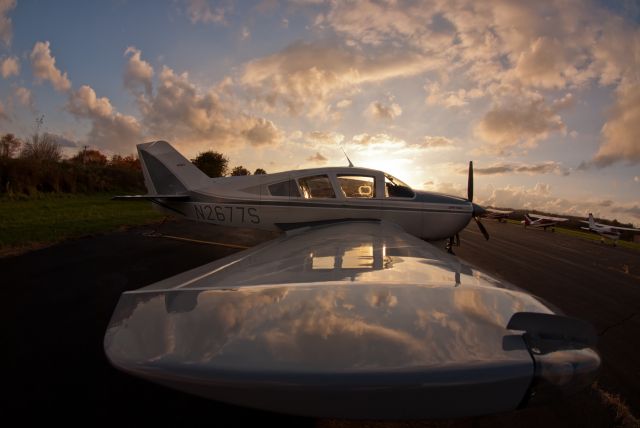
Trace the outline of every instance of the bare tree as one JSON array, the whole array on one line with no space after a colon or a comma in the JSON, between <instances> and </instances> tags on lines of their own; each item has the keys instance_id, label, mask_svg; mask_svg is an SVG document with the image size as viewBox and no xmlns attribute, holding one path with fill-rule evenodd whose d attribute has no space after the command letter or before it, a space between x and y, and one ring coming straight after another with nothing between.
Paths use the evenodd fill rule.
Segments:
<instances>
[{"instance_id":1,"label":"bare tree","mask_svg":"<svg viewBox=\"0 0 640 428\"><path fill-rule=\"evenodd\" d=\"M43 161L51 161L56 162L60 160L62 156L61 149L58 143L56 142L54 137L47 133L42 134L38 133L34 133L29 141L24 144L22 151L20 155L22 158Z\"/></svg>"},{"instance_id":2,"label":"bare tree","mask_svg":"<svg viewBox=\"0 0 640 428\"><path fill-rule=\"evenodd\" d=\"M0 158L10 158L14 156L17 152L22 142L18 139L12 133L8 133L0 138Z\"/></svg>"}]
</instances>

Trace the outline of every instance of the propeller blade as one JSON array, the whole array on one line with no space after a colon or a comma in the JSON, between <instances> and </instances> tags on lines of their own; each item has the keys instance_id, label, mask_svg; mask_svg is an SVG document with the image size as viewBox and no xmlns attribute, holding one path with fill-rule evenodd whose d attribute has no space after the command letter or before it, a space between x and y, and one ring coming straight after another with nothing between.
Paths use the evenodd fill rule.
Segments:
<instances>
[{"instance_id":1,"label":"propeller blade","mask_svg":"<svg viewBox=\"0 0 640 428\"><path fill-rule=\"evenodd\" d=\"M471 161L469 162L468 183L468 193L467 198L471 203L473 200L473 192L474 194L473 187L474 185L473 181L473 162Z\"/></svg>"},{"instance_id":2,"label":"propeller blade","mask_svg":"<svg viewBox=\"0 0 640 428\"><path fill-rule=\"evenodd\" d=\"M480 221L479 217L475 216L474 219L476 222L481 232L487 241L489 240L489 235L486 229L482 224Z\"/></svg>"}]
</instances>

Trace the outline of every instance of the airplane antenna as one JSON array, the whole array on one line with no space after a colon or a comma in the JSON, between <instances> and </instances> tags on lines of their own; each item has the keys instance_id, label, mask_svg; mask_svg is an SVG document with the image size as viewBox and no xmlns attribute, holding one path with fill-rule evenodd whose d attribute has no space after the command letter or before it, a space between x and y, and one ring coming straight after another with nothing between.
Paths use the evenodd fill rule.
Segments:
<instances>
[{"instance_id":1,"label":"airplane antenna","mask_svg":"<svg viewBox=\"0 0 640 428\"><path fill-rule=\"evenodd\" d=\"M349 164L348 166L350 167L354 167L353 163L351 161L343 148L342 149L342 150L344 154L347 159Z\"/></svg>"}]
</instances>

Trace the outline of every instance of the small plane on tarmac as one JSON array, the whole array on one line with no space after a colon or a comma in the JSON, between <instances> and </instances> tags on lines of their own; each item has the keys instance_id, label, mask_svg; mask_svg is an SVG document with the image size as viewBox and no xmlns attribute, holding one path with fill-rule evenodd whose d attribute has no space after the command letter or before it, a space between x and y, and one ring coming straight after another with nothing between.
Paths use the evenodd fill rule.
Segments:
<instances>
[{"instance_id":1,"label":"small plane on tarmac","mask_svg":"<svg viewBox=\"0 0 640 428\"><path fill-rule=\"evenodd\" d=\"M548 305L523 291L481 273L422 239L453 238L473 218L488 237L478 218L483 209L473 202L473 170L470 164L467 199L414 190L394 177L379 171L355 167L314 169L245 177L209 178L164 141L137 145L148 194L124 198L150 201L163 210L193 220L227 226L245 226L285 231L279 238L142 288L122 293L105 334L104 349L109 361L120 370L182 391L233 404L272 411L316 417L371 419L417 419L462 417L510 411L528 404L552 400L590 385L601 363L595 348L597 333L587 322L555 314Z\"/></svg>"},{"instance_id":2,"label":"small plane on tarmac","mask_svg":"<svg viewBox=\"0 0 640 428\"><path fill-rule=\"evenodd\" d=\"M524 219L521 223L525 228L529 226L532 227L540 227L546 230L550 226L552 231L555 231L554 227L556 224L568 221L568 219L566 218L555 217L538 215L536 214L525 214Z\"/></svg>"},{"instance_id":3,"label":"small plane on tarmac","mask_svg":"<svg viewBox=\"0 0 640 428\"><path fill-rule=\"evenodd\" d=\"M506 222L506 221L513 212L512 210L501 210L490 208L485 208L485 211L483 217L487 218L492 219L498 220L498 222Z\"/></svg>"},{"instance_id":4,"label":"small plane on tarmac","mask_svg":"<svg viewBox=\"0 0 640 428\"><path fill-rule=\"evenodd\" d=\"M621 235L621 231L635 231L640 232L640 229L620 227L596 223L592 213L589 213L588 221L582 220L580 221L588 224L588 227L581 227L581 229L586 230L592 231L598 233L601 237L601 242L604 243L606 238L613 240L613 246L615 246Z\"/></svg>"}]
</instances>

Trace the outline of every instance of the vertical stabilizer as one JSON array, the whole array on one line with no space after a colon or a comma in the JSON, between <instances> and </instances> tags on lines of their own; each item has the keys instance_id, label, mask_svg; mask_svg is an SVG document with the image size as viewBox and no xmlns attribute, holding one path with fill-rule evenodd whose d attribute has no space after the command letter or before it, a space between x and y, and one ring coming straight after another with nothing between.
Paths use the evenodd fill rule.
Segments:
<instances>
[{"instance_id":1,"label":"vertical stabilizer","mask_svg":"<svg viewBox=\"0 0 640 428\"><path fill-rule=\"evenodd\" d=\"M200 187L208 181L209 177L183 156L168 143L164 140L137 145L140 160L144 176L145 184L149 194L162 195L179 195L186 194L190 190Z\"/></svg>"}]
</instances>

